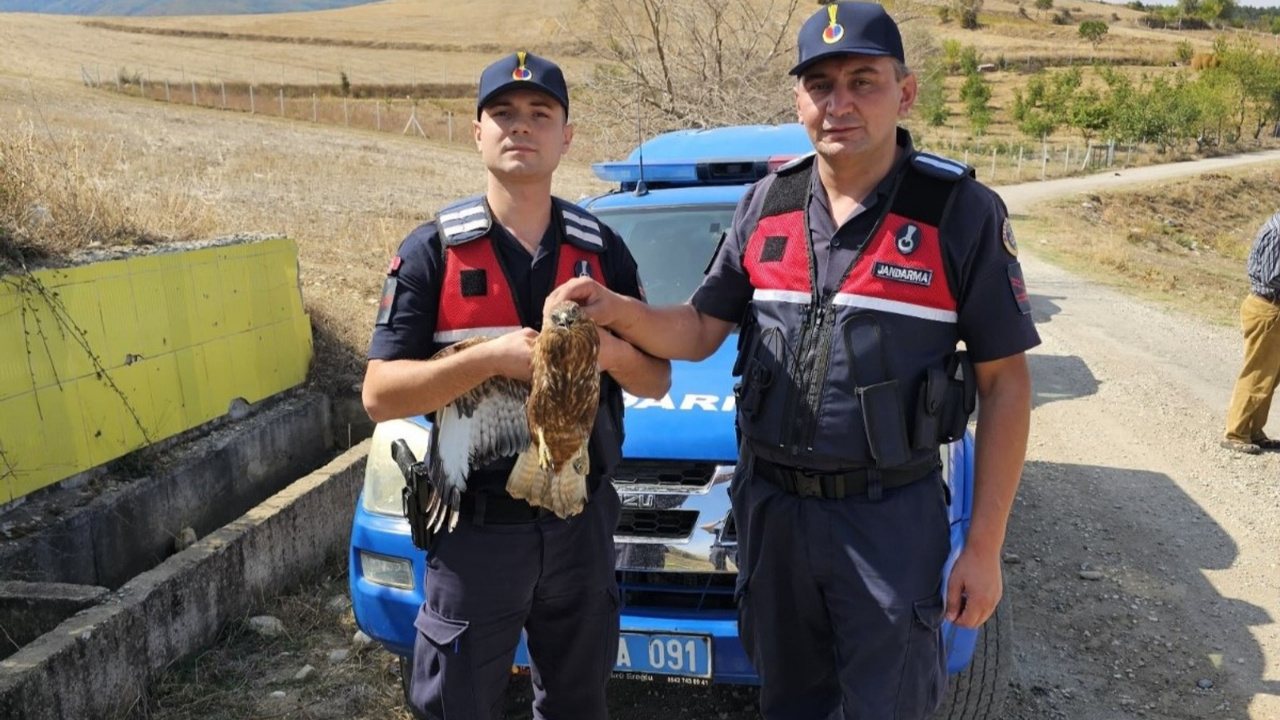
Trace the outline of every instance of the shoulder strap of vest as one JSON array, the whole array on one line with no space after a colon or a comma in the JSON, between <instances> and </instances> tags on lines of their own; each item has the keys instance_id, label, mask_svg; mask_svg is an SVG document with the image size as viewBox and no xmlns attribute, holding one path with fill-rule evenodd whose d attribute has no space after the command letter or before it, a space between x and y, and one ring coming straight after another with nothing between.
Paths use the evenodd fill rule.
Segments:
<instances>
[{"instance_id":1,"label":"shoulder strap of vest","mask_svg":"<svg viewBox=\"0 0 1280 720\"><path fill-rule=\"evenodd\" d=\"M487 235L492 225L492 219L483 196L475 196L451 204L442 209L436 219L443 247L455 246Z\"/></svg>"},{"instance_id":2,"label":"shoulder strap of vest","mask_svg":"<svg viewBox=\"0 0 1280 720\"><path fill-rule=\"evenodd\" d=\"M768 217L803 210L811 181L811 171L815 154L811 153L786 164L778 169L761 205L760 217Z\"/></svg>"},{"instance_id":3,"label":"shoulder strap of vest","mask_svg":"<svg viewBox=\"0 0 1280 720\"><path fill-rule=\"evenodd\" d=\"M891 212L906 218L935 227L940 227L950 211L956 190L964 180L975 176L973 168L962 163L933 154L916 152L909 157L903 172L905 173L893 198Z\"/></svg>"},{"instance_id":4,"label":"shoulder strap of vest","mask_svg":"<svg viewBox=\"0 0 1280 720\"><path fill-rule=\"evenodd\" d=\"M565 239L573 245L583 250L598 254L605 253L606 246L600 222L596 217L579 206L554 196L552 201L560 211L564 220L563 227Z\"/></svg>"}]
</instances>

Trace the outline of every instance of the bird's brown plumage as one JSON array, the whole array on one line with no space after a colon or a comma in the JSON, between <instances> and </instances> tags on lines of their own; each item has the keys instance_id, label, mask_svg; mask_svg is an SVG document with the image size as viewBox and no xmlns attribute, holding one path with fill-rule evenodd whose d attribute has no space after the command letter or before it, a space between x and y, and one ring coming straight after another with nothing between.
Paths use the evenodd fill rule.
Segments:
<instances>
[{"instance_id":1,"label":"bird's brown plumage","mask_svg":"<svg viewBox=\"0 0 1280 720\"><path fill-rule=\"evenodd\" d=\"M531 445L520 457L508 480L507 491L515 497L524 498L533 505L546 507L562 518L581 512L587 498L586 476L589 466L587 447L599 403L600 381L598 365L599 337L595 323L575 303L567 302L552 308L532 349L532 384L527 406L527 415Z\"/></svg>"}]
</instances>

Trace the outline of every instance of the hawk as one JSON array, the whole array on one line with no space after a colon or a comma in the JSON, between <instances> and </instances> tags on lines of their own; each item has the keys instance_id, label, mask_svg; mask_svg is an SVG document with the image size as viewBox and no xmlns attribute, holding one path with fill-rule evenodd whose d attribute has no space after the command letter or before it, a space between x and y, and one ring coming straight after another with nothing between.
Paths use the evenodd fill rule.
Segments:
<instances>
[{"instance_id":1,"label":"hawk","mask_svg":"<svg viewBox=\"0 0 1280 720\"><path fill-rule=\"evenodd\" d=\"M437 496L428 502L427 515L435 518L437 530L450 514L449 528L456 525L459 499L471 470L518 453L517 460L505 486L509 494L566 518L581 512L587 500L586 474L590 466L587 447L599 403L600 383L598 363L599 341L597 326L575 302L564 302L551 309L531 350L532 383L499 376L492 377L437 411L436 418L438 433L430 461L429 475ZM440 359L490 339L473 337L450 346L433 356Z\"/></svg>"}]
</instances>

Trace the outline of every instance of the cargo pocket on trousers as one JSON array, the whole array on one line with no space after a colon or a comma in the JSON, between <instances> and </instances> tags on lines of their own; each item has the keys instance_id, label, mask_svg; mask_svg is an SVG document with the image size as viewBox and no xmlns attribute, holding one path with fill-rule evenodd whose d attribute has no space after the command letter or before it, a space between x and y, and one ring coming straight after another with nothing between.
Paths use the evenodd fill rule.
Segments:
<instances>
[{"instance_id":1,"label":"cargo pocket on trousers","mask_svg":"<svg viewBox=\"0 0 1280 720\"><path fill-rule=\"evenodd\" d=\"M469 698L473 684L473 673L461 643L469 622L447 618L424 606L415 618L414 625L420 636L415 647L413 676L410 686L411 705L427 716L450 718L457 716L459 709L473 706Z\"/></svg>"},{"instance_id":2,"label":"cargo pocket on trousers","mask_svg":"<svg viewBox=\"0 0 1280 720\"><path fill-rule=\"evenodd\" d=\"M906 636L907 642L896 707L895 718L899 720L925 720L934 710L939 703L946 679L942 643L940 631L944 609L942 595L938 595L917 601L913 605Z\"/></svg>"}]
</instances>

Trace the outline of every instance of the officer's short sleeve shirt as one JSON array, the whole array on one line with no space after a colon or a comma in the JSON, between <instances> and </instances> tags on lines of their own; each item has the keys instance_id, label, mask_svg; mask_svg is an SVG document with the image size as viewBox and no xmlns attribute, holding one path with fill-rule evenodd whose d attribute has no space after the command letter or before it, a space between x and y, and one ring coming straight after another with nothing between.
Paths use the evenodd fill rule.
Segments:
<instances>
[{"instance_id":1,"label":"officer's short sleeve shirt","mask_svg":"<svg viewBox=\"0 0 1280 720\"><path fill-rule=\"evenodd\" d=\"M1040 342L1030 315L1029 300L1016 255L1016 245L1003 202L993 191L970 178L960 180L949 212L940 231L947 240L944 256L956 285L958 334L975 362L991 361L1026 351ZM900 130L898 139L902 157L883 181L866 197L862 206L837 227L831 218L825 191L814 173L807 214L820 286L830 293L840 284L841 275L869 238L891 198L897 174L903 171L905 158L912 150L910 135ZM744 249L758 220L765 196L777 175L770 175L750 188L739 203L733 221L691 303L702 313L730 322L740 322L749 305L753 290L743 264Z\"/></svg>"}]
</instances>

